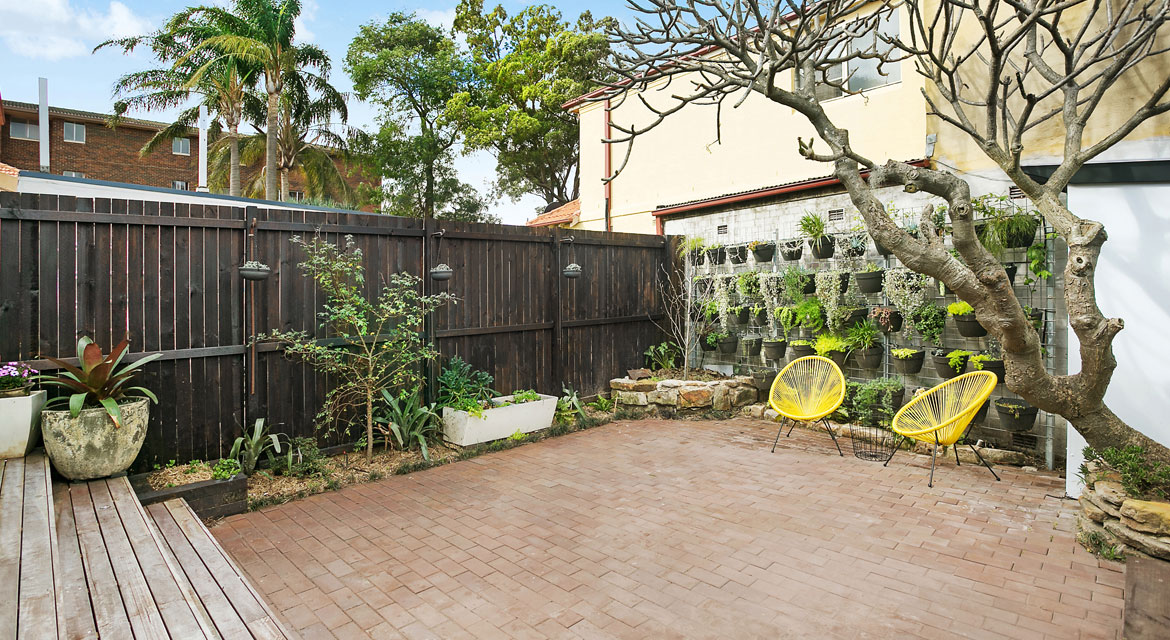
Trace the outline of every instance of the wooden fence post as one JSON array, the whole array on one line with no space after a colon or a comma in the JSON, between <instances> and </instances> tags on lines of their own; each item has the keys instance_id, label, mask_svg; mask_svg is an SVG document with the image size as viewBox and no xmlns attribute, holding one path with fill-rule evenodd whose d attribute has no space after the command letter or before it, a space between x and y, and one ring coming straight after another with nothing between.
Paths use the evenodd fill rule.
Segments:
<instances>
[{"instance_id":1,"label":"wooden fence post","mask_svg":"<svg viewBox=\"0 0 1170 640\"><path fill-rule=\"evenodd\" d=\"M553 228L550 237L553 244L553 263L551 276L554 282L551 288L550 297L553 313L552 345L551 350L553 387L553 395L559 395L561 390L556 386L564 387L563 361L564 357L563 351L562 308L561 300L562 286L562 279L560 271L563 267L562 260L562 233L559 229Z\"/></svg>"}]
</instances>

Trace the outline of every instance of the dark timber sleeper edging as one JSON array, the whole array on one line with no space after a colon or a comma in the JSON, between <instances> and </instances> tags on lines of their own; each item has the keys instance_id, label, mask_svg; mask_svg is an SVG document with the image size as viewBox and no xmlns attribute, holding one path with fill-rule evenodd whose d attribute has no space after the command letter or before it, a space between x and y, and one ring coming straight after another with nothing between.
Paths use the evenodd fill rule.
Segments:
<instances>
[{"instance_id":1,"label":"dark timber sleeper edging","mask_svg":"<svg viewBox=\"0 0 1170 640\"><path fill-rule=\"evenodd\" d=\"M184 498L192 510L202 519L222 517L246 512L248 508L247 491L247 476L241 473L225 480L209 480L157 490L151 489L146 481L147 474L137 474L129 478L139 500L144 506L177 498Z\"/></svg>"}]
</instances>

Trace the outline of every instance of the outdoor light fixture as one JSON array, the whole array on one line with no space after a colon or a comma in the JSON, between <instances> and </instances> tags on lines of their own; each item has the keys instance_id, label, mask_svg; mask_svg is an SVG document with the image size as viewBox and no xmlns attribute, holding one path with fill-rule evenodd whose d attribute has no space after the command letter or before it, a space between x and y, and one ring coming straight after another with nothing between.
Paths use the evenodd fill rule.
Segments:
<instances>
[{"instance_id":1,"label":"outdoor light fixture","mask_svg":"<svg viewBox=\"0 0 1170 640\"><path fill-rule=\"evenodd\" d=\"M571 279L575 279L581 276L582 270L581 266L575 262L569 262L571 263L564 267L562 272L564 277ZM569 236L561 240L562 243L567 243L572 245L574 241L574 236ZM575 254L575 249L571 248L570 251L570 260Z\"/></svg>"}]
</instances>

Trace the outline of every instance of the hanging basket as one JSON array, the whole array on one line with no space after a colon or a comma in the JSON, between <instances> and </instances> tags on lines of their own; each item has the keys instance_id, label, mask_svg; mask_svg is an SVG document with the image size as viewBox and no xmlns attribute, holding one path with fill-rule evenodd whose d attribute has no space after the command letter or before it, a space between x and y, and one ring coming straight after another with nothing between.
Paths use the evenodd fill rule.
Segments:
<instances>
[{"instance_id":1,"label":"hanging basket","mask_svg":"<svg viewBox=\"0 0 1170 640\"><path fill-rule=\"evenodd\" d=\"M255 281L260 281L265 279L271 274L271 267L260 263L248 262L239 268L240 275L244 280Z\"/></svg>"},{"instance_id":2,"label":"hanging basket","mask_svg":"<svg viewBox=\"0 0 1170 640\"><path fill-rule=\"evenodd\" d=\"M575 263L571 263L565 267L562 272L565 278L574 279L578 278L582 273L582 269L580 265Z\"/></svg>"},{"instance_id":3,"label":"hanging basket","mask_svg":"<svg viewBox=\"0 0 1170 640\"><path fill-rule=\"evenodd\" d=\"M437 265L430 270L430 276L433 280L440 281L445 281L450 279L453 274L453 270L448 265L440 263L442 264Z\"/></svg>"}]
</instances>

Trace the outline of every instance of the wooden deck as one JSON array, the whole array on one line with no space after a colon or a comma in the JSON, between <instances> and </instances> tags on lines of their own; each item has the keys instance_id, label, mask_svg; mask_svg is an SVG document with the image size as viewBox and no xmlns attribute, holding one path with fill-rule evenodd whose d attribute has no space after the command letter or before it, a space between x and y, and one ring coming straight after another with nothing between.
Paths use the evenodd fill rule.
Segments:
<instances>
[{"instance_id":1,"label":"wooden deck","mask_svg":"<svg viewBox=\"0 0 1170 640\"><path fill-rule=\"evenodd\" d=\"M142 507L125 477L70 484L51 481L47 458L38 452L24 459L0 461L0 631L0 638L118 639L145 638L253 638L260 640L292 637L182 499Z\"/></svg>"}]
</instances>

